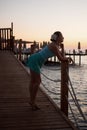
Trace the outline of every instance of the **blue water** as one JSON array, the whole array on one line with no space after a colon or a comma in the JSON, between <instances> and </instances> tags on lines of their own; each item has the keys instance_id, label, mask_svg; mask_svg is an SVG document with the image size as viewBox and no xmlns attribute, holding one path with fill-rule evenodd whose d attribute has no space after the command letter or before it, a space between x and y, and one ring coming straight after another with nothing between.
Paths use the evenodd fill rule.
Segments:
<instances>
[{"instance_id":1,"label":"blue water","mask_svg":"<svg viewBox=\"0 0 87 130\"><path fill-rule=\"evenodd\" d=\"M74 66L70 65L69 68L69 76L76 95L79 105L80 106L83 113L87 120L87 56L82 56L81 59L81 64L79 67L79 57L77 56L75 60L76 61L76 65ZM57 105L60 107L60 92L61 86L60 82L57 82L57 80L61 80L61 71L60 66L43 66L41 70L42 74L41 73L42 81L43 85L42 86L44 89ZM83 129L87 129L87 125L78 111L78 110L74 104L74 103L70 95L69 96L69 101L73 110L73 111L75 114L77 122L82 126L81 128L82 130L84 125L86 127ZM69 118L74 122L73 116L72 115L70 109L69 110ZM48 80L47 78L48 76ZM53 80L55 81L52 81ZM70 85L69 86L70 88Z\"/></svg>"}]
</instances>

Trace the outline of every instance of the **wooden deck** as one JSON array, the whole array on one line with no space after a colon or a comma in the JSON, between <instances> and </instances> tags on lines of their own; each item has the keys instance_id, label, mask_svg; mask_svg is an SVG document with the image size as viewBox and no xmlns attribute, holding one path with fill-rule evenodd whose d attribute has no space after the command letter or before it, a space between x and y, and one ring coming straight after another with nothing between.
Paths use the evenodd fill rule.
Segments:
<instances>
[{"instance_id":1,"label":"wooden deck","mask_svg":"<svg viewBox=\"0 0 87 130\"><path fill-rule=\"evenodd\" d=\"M11 52L5 51L0 51L0 130L76 130L76 129L62 114L59 109L56 109L56 108L43 92L39 89L38 95L37 96L37 100L38 104L41 109L37 111L32 111L30 106L28 102L29 100L29 90L28 92L29 80L30 78L28 74L19 62L14 56Z\"/></svg>"}]
</instances>

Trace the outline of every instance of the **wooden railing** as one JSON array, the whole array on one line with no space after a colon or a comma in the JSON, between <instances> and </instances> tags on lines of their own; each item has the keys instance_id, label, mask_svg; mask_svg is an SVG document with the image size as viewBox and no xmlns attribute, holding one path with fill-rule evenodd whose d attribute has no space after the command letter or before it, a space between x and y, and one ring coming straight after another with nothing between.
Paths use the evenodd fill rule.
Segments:
<instances>
[{"instance_id":1,"label":"wooden railing","mask_svg":"<svg viewBox=\"0 0 87 130\"><path fill-rule=\"evenodd\" d=\"M33 41L24 41L21 39L19 40L14 40L14 52L17 56L20 61L24 60L22 59L22 55L26 55L27 56L32 54L35 53L36 47L38 51L39 49L39 47L37 42ZM30 47L29 48L26 47L27 43ZM24 48L24 46L25 46L25 47ZM27 50L28 49L28 52Z\"/></svg>"},{"instance_id":2,"label":"wooden railing","mask_svg":"<svg viewBox=\"0 0 87 130\"><path fill-rule=\"evenodd\" d=\"M11 28L0 28L0 50L12 50L12 52L14 47L14 43L13 30L13 23L11 23Z\"/></svg>"}]
</instances>

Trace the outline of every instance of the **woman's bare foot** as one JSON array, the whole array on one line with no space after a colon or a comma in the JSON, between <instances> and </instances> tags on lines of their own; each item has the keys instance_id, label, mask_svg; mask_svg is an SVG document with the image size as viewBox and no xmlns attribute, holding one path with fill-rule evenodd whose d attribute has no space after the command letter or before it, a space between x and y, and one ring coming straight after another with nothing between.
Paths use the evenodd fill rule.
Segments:
<instances>
[{"instance_id":1,"label":"woman's bare foot","mask_svg":"<svg viewBox=\"0 0 87 130\"><path fill-rule=\"evenodd\" d=\"M36 104L32 104L30 101L29 104L30 104L33 111L40 110L40 109Z\"/></svg>"}]
</instances>

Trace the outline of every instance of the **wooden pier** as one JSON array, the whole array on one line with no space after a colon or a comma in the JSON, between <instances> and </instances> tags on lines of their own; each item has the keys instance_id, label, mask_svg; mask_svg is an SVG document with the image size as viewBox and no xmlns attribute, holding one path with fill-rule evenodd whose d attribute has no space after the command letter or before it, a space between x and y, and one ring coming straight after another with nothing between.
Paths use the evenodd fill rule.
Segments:
<instances>
[{"instance_id":1,"label":"wooden pier","mask_svg":"<svg viewBox=\"0 0 87 130\"><path fill-rule=\"evenodd\" d=\"M29 82L30 78L28 73L27 72L20 63L15 57L12 52L8 51L0 51L0 130L76 130L75 126L72 124L60 110L60 109L55 106L43 92L40 88L37 96L37 100L38 104L41 109L37 111L32 111L31 107L28 102L29 102L29 90L28 92Z\"/></svg>"},{"instance_id":2,"label":"wooden pier","mask_svg":"<svg viewBox=\"0 0 87 130\"><path fill-rule=\"evenodd\" d=\"M15 57L13 53L14 49L14 45L13 26L13 22L11 25L11 28L0 28L0 130L77 130L77 129L74 125L68 118L68 106L66 98L64 98L64 94L68 96L68 89L67 91L68 85L64 85L68 82L67 76L63 76L67 74L65 72L68 66L67 65L69 64L62 63L61 70L65 70L64 71L61 71L61 77L63 82L61 82L61 110L58 108L45 92L40 88L39 89L37 97L37 102L40 108L40 110L36 111L32 111L31 107L29 104L29 88L30 76L20 61L21 61L21 45L22 41L20 39L19 46L19 60ZM31 50L34 51L34 46L32 46ZM63 113L64 111L65 115ZM62 113L61 111L62 109Z\"/></svg>"}]
</instances>

